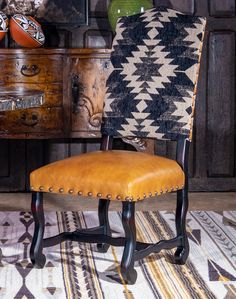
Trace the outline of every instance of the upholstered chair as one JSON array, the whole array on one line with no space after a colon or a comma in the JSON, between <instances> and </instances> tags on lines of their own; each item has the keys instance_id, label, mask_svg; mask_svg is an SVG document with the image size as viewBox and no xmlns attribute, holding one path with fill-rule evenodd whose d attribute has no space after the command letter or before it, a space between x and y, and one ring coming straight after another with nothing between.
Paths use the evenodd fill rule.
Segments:
<instances>
[{"instance_id":1,"label":"upholstered chair","mask_svg":"<svg viewBox=\"0 0 236 299\"><path fill-rule=\"evenodd\" d=\"M185 263L189 253L189 245L186 230L186 216L188 205L188 150L192 135L193 118L202 44L205 27L205 19L201 17L189 16L167 8L158 7L137 15L120 18L117 24L116 33L113 43L110 72L108 77L104 111L104 117L101 130L102 134L101 150L72 157L46 165L32 172L30 176L30 181L32 193L32 211L35 222L35 228L30 253L31 261L36 267L43 268L46 259L42 249L69 239L83 242L96 243L99 251L106 252L110 245L117 246L124 246L123 255L121 261L121 273L125 282L132 284L136 281L137 273L134 267L134 262L160 250L176 248L174 256L175 262L179 264ZM43 192L57 193L63 195L70 194L76 197L91 197L98 206L99 227L91 229L83 229L73 232L66 232L54 237L43 239L44 229ZM176 223L176 237L169 240L162 240L154 244L148 244L136 241L135 210L135 203L167 192L177 192ZM127 137L150 138L175 141L177 145L176 160L134 151L112 150L112 142L114 137ZM124 237L112 237L108 216L109 203L114 200L122 202L122 220L124 232Z\"/></svg>"}]
</instances>

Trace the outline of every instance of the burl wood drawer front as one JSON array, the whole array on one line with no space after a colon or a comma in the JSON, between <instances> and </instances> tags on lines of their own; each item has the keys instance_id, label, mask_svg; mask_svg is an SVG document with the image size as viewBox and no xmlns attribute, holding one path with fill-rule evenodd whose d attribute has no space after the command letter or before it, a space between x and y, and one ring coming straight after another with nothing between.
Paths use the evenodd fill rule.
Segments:
<instances>
[{"instance_id":1,"label":"burl wood drawer front","mask_svg":"<svg viewBox=\"0 0 236 299\"><path fill-rule=\"evenodd\" d=\"M16 90L21 92L23 95L24 91L39 91L43 93L44 98L44 102L42 106L43 107L53 107L62 106L63 98L63 85L60 83L52 83L40 84L28 83L30 84L22 83L10 83L2 85L0 84L0 88L3 94L5 90L6 91L9 91L8 92Z\"/></svg>"},{"instance_id":2,"label":"burl wood drawer front","mask_svg":"<svg viewBox=\"0 0 236 299\"><path fill-rule=\"evenodd\" d=\"M81 59L72 61L72 96L71 94L72 102L72 131L83 132L91 132L95 131L99 132L102 118L103 105L104 101L105 93L105 87L108 70L109 63L109 59L100 59L98 58L94 59ZM73 89L76 85L78 86L77 91L77 95L73 93Z\"/></svg>"},{"instance_id":3,"label":"burl wood drawer front","mask_svg":"<svg viewBox=\"0 0 236 299\"><path fill-rule=\"evenodd\" d=\"M63 115L62 108L34 108L36 109L18 110L6 112L0 112L0 131L5 133L9 132L14 133L21 133L28 132L26 133L57 131L63 131Z\"/></svg>"},{"instance_id":4,"label":"burl wood drawer front","mask_svg":"<svg viewBox=\"0 0 236 299\"><path fill-rule=\"evenodd\" d=\"M62 82L63 78L63 57L60 55L56 55L50 58L43 56L30 56L30 55L23 58L8 58L7 56L3 59L0 60L0 73L1 75L0 82L8 83L13 82L39 83L48 82Z\"/></svg>"}]
</instances>

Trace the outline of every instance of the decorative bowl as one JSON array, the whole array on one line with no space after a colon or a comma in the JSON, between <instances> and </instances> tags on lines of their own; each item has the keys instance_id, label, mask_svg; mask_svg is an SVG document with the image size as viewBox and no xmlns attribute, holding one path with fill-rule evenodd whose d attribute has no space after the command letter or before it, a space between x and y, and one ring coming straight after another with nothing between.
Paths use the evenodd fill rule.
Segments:
<instances>
[{"instance_id":1,"label":"decorative bowl","mask_svg":"<svg viewBox=\"0 0 236 299\"><path fill-rule=\"evenodd\" d=\"M2 40L6 34L8 30L9 22L8 18L1 10L0 12L0 40Z\"/></svg>"},{"instance_id":2,"label":"decorative bowl","mask_svg":"<svg viewBox=\"0 0 236 299\"><path fill-rule=\"evenodd\" d=\"M41 26L33 17L20 14L16 14L10 18L10 29L11 35L14 41L18 44L23 47L31 48L35 48L39 47L43 45L45 40L45 37L41 28Z\"/></svg>"}]
</instances>

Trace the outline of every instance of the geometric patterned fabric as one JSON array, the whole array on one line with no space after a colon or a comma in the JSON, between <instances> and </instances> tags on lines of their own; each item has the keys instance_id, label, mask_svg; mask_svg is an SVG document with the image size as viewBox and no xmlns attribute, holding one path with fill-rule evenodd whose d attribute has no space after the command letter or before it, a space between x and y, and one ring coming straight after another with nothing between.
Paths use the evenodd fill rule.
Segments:
<instances>
[{"instance_id":1,"label":"geometric patterned fabric","mask_svg":"<svg viewBox=\"0 0 236 299\"><path fill-rule=\"evenodd\" d=\"M196 211L187 213L187 232L189 236L190 250L189 258L184 266L177 265L172 263L173 251L161 251L135 263L135 268L139 274L135 285L127 285L121 281L119 263L122 256L122 247L110 247L107 253L96 252L94 246L82 243L67 241L50 248L43 249L48 261L43 269L37 269L32 266L29 256L29 248L32 241L34 222L32 214L28 212L4 212L0 211L0 239L3 255L0 259L0 299L77 299L81 298L86 299L164 299L168 298L195 299L231 299L236 298L236 211L219 212L205 211ZM138 211L135 215L136 219L137 238L144 242L155 242L164 238L171 238L175 236L175 212L154 211L142 212ZM98 225L97 212L65 212L45 212L45 238L66 231L72 231L76 229L90 227ZM124 235L121 220L121 214L116 212L108 212L112 231L114 236L119 237Z\"/></svg>"},{"instance_id":2,"label":"geometric patterned fabric","mask_svg":"<svg viewBox=\"0 0 236 299\"><path fill-rule=\"evenodd\" d=\"M107 83L103 122L101 130L103 134L115 136L129 136L176 140L183 138L191 139L193 116L195 101L197 81L202 44L206 22L205 18L187 15L174 10L162 7L147 10L143 13L130 16L121 17L118 21L111 56L111 65Z\"/></svg>"}]
</instances>

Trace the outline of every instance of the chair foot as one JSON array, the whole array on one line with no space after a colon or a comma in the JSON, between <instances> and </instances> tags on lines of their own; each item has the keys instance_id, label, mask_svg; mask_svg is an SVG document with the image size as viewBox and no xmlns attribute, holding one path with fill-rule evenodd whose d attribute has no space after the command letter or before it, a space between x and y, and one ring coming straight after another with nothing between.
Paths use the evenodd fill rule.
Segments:
<instances>
[{"instance_id":1,"label":"chair foot","mask_svg":"<svg viewBox=\"0 0 236 299\"><path fill-rule=\"evenodd\" d=\"M33 192L32 194L32 198L31 209L34 219L35 224L33 238L30 250L30 258L33 265L37 268L43 268L46 262L46 258L44 254L43 253L43 239L45 223L43 207L43 193L39 192Z\"/></svg>"},{"instance_id":2,"label":"chair foot","mask_svg":"<svg viewBox=\"0 0 236 299\"><path fill-rule=\"evenodd\" d=\"M135 284L137 277L137 271L133 268L128 269L124 268L121 267L121 271L122 277L125 283L131 285Z\"/></svg>"},{"instance_id":3,"label":"chair foot","mask_svg":"<svg viewBox=\"0 0 236 299\"><path fill-rule=\"evenodd\" d=\"M189 245L182 246L178 247L176 251L175 250L174 259L176 264L183 265L185 264L187 259L189 255Z\"/></svg>"},{"instance_id":4,"label":"chair foot","mask_svg":"<svg viewBox=\"0 0 236 299\"><path fill-rule=\"evenodd\" d=\"M44 268L46 261L46 256L43 254L42 254L38 256L33 255L35 256L30 256L31 260L32 263L35 268L40 269Z\"/></svg>"},{"instance_id":5,"label":"chair foot","mask_svg":"<svg viewBox=\"0 0 236 299\"><path fill-rule=\"evenodd\" d=\"M111 232L109 223L108 212L109 208L110 200L108 200L100 199L99 202L98 210L99 224L101 226L103 226L103 233L106 235L111 236ZM100 244L97 244L97 248L98 252L105 253L107 252L110 246L109 244L102 243L98 243Z\"/></svg>"},{"instance_id":6,"label":"chair foot","mask_svg":"<svg viewBox=\"0 0 236 299\"><path fill-rule=\"evenodd\" d=\"M135 215L135 203L133 202L123 202L122 221L123 226L125 234L125 244L122 258L121 263L121 273L125 283L130 284L134 284L136 281L137 277L137 273L135 269L134 268L134 254L136 247L136 236Z\"/></svg>"}]
</instances>

